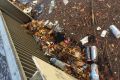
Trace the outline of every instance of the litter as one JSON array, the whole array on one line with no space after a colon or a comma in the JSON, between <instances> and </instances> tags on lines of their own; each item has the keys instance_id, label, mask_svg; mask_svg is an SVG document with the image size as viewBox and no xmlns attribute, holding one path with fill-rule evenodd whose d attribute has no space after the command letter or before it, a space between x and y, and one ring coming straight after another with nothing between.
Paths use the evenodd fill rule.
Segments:
<instances>
[{"instance_id":1,"label":"litter","mask_svg":"<svg viewBox=\"0 0 120 80\"><path fill-rule=\"evenodd\" d=\"M26 4L32 1L33 0L18 0L20 3L25 4Z\"/></svg>"},{"instance_id":2,"label":"litter","mask_svg":"<svg viewBox=\"0 0 120 80\"><path fill-rule=\"evenodd\" d=\"M54 26L58 25L58 21L56 20L54 24Z\"/></svg>"},{"instance_id":3,"label":"litter","mask_svg":"<svg viewBox=\"0 0 120 80\"><path fill-rule=\"evenodd\" d=\"M101 34L101 37L105 37L107 33L106 29L105 31L104 29Z\"/></svg>"},{"instance_id":4,"label":"litter","mask_svg":"<svg viewBox=\"0 0 120 80\"><path fill-rule=\"evenodd\" d=\"M51 22L50 21L47 27L50 29L52 29L54 24Z\"/></svg>"},{"instance_id":5,"label":"litter","mask_svg":"<svg viewBox=\"0 0 120 80\"><path fill-rule=\"evenodd\" d=\"M98 32L100 29L101 31L101 27L97 27Z\"/></svg>"},{"instance_id":6,"label":"litter","mask_svg":"<svg viewBox=\"0 0 120 80\"><path fill-rule=\"evenodd\" d=\"M31 12L32 8L33 7L28 7L30 8L26 8L22 11L27 14Z\"/></svg>"},{"instance_id":7,"label":"litter","mask_svg":"<svg viewBox=\"0 0 120 80\"><path fill-rule=\"evenodd\" d=\"M52 12L55 7L55 0L52 0L49 8L49 13L48 11L49 14L52 13Z\"/></svg>"},{"instance_id":8,"label":"litter","mask_svg":"<svg viewBox=\"0 0 120 80\"><path fill-rule=\"evenodd\" d=\"M112 32L116 38L120 38L120 30L114 25L112 25L109 27Z\"/></svg>"},{"instance_id":9,"label":"litter","mask_svg":"<svg viewBox=\"0 0 120 80\"><path fill-rule=\"evenodd\" d=\"M37 0L36 0L32 2L34 5L37 4Z\"/></svg>"},{"instance_id":10,"label":"litter","mask_svg":"<svg viewBox=\"0 0 120 80\"><path fill-rule=\"evenodd\" d=\"M39 12L39 14L43 12L44 8L44 4L40 4L35 6L35 10L36 10L38 14Z\"/></svg>"},{"instance_id":11,"label":"litter","mask_svg":"<svg viewBox=\"0 0 120 80\"><path fill-rule=\"evenodd\" d=\"M91 71L90 76L90 80L100 80L99 77L98 70L98 66L97 65L93 63L91 66Z\"/></svg>"},{"instance_id":12,"label":"litter","mask_svg":"<svg viewBox=\"0 0 120 80\"><path fill-rule=\"evenodd\" d=\"M82 44L83 45L89 42L88 40L88 36L85 37L81 40L80 41Z\"/></svg>"},{"instance_id":13,"label":"litter","mask_svg":"<svg viewBox=\"0 0 120 80\"><path fill-rule=\"evenodd\" d=\"M86 57L86 59L88 62L91 61L91 57L90 52L91 54L90 49L90 47L88 45L85 49Z\"/></svg>"},{"instance_id":14,"label":"litter","mask_svg":"<svg viewBox=\"0 0 120 80\"><path fill-rule=\"evenodd\" d=\"M92 35L87 36L80 40L81 44L82 47L77 46L77 44L73 46L74 45L71 45L73 41L72 40L70 37L65 37L65 33L63 32L61 32L61 27L59 27L59 23L56 20L54 24L48 20L44 21L37 21L33 20L31 25L29 25L33 28L35 28L39 27L39 30L29 30L32 31L37 31L32 35L36 36L34 38L36 39L37 43L41 45L43 47L41 48L46 56L50 57L50 62L55 66L59 68L69 74L77 77L79 79L78 77L82 76L84 79L88 78L89 74L87 73L90 73L92 78L96 78L94 77L98 74L92 73L94 72L92 69L91 73L88 71L86 70L88 69L90 64L88 62L96 63L97 59L97 50L96 46L88 46L87 48L83 47L83 44L87 43L92 40L93 40L94 36ZM82 52L83 49L85 49L85 53L84 51ZM35 24L39 22L39 26L38 24ZM75 76L77 75L79 75L80 76ZM43 24L45 25L40 25ZM47 27L44 27L45 26Z\"/></svg>"},{"instance_id":15,"label":"litter","mask_svg":"<svg viewBox=\"0 0 120 80\"><path fill-rule=\"evenodd\" d=\"M55 58L51 58L50 61L52 64L58 67L63 70L65 70L66 64L63 62Z\"/></svg>"},{"instance_id":16,"label":"litter","mask_svg":"<svg viewBox=\"0 0 120 80\"><path fill-rule=\"evenodd\" d=\"M47 25L49 22L49 20L47 20L44 22L44 26L48 26Z\"/></svg>"},{"instance_id":17,"label":"litter","mask_svg":"<svg viewBox=\"0 0 120 80\"><path fill-rule=\"evenodd\" d=\"M66 6L67 5L69 1L67 0L63 0L63 2Z\"/></svg>"},{"instance_id":18,"label":"litter","mask_svg":"<svg viewBox=\"0 0 120 80\"><path fill-rule=\"evenodd\" d=\"M91 46L91 51L90 49L91 53L91 60L94 62L98 61L97 60L97 50L96 46Z\"/></svg>"},{"instance_id":19,"label":"litter","mask_svg":"<svg viewBox=\"0 0 120 80\"><path fill-rule=\"evenodd\" d=\"M62 29L58 23L54 29L54 31L58 32L62 32L63 31L63 27Z\"/></svg>"}]
</instances>

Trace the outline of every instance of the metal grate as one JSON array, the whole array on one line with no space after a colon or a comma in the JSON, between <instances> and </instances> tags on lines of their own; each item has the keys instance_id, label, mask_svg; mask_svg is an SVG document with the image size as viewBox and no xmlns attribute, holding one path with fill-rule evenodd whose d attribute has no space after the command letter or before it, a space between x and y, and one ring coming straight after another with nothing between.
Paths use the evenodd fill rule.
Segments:
<instances>
[{"instance_id":1,"label":"metal grate","mask_svg":"<svg viewBox=\"0 0 120 80\"><path fill-rule=\"evenodd\" d=\"M35 72L37 70L35 65L32 59L32 56L35 56L44 60L45 61L47 61L47 57L46 59L45 57L39 49L39 46L36 46L37 44L34 40L32 36L26 33L28 32L23 28L19 25L22 25L7 15L5 14L3 14L4 17L7 25L8 27L8 29L10 33L12 39L17 52L21 62L23 69L28 80L30 79Z\"/></svg>"}]
</instances>

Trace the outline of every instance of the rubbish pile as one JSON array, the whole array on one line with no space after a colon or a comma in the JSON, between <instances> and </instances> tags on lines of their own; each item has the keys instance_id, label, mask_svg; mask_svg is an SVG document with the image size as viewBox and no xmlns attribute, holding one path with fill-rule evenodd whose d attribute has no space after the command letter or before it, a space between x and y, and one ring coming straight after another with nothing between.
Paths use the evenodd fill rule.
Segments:
<instances>
[{"instance_id":1,"label":"rubbish pile","mask_svg":"<svg viewBox=\"0 0 120 80\"><path fill-rule=\"evenodd\" d=\"M96 62L97 64L97 47L93 45L94 46L86 46L84 45L86 42L84 42L86 38L88 40L87 42L89 42L95 36L88 36L85 38L79 41L77 41L67 36L63 29L64 28L61 28L58 21L53 22L55 23L49 21L49 20L44 21L44 20L39 21L37 20L31 20L33 21L29 23L24 25L23 26L30 31L36 41L37 42L44 53L44 55L48 56L50 59L50 63L55 66L59 68L69 74L77 78L77 79L81 79L88 80L91 78L91 80L99 80L98 68Z\"/></svg>"}]
</instances>

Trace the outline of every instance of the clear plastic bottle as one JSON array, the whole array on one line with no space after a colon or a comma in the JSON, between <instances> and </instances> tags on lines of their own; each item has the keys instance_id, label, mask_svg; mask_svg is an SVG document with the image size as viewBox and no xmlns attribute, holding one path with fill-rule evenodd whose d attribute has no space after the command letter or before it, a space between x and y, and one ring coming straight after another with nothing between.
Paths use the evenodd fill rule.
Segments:
<instances>
[{"instance_id":1,"label":"clear plastic bottle","mask_svg":"<svg viewBox=\"0 0 120 80\"><path fill-rule=\"evenodd\" d=\"M55 58L51 58L50 61L52 64L56 66L62 70L65 70L66 66L66 63L63 62Z\"/></svg>"},{"instance_id":2,"label":"clear plastic bottle","mask_svg":"<svg viewBox=\"0 0 120 80\"><path fill-rule=\"evenodd\" d=\"M112 25L109 27L112 32L116 38L120 38L120 30L114 25Z\"/></svg>"},{"instance_id":3,"label":"clear plastic bottle","mask_svg":"<svg viewBox=\"0 0 120 80\"><path fill-rule=\"evenodd\" d=\"M91 46L91 60L94 62L98 61L97 60L97 50L96 46Z\"/></svg>"},{"instance_id":4,"label":"clear plastic bottle","mask_svg":"<svg viewBox=\"0 0 120 80\"><path fill-rule=\"evenodd\" d=\"M91 71L90 76L90 80L99 80L98 67L97 65L93 63L91 66Z\"/></svg>"}]
</instances>

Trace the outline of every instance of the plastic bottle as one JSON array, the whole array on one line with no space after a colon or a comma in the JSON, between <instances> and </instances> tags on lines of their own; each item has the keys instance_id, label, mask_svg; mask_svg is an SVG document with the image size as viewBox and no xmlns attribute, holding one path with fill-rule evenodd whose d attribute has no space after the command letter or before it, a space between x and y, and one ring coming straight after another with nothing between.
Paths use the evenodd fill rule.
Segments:
<instances>
[{"instance_id":1,"label":"plastic bottle","mask_svg":"<svg viewBox=\"0 0 120 80\"><path fill-rule=\"evenodd\" d=\"M51 58L50 61L52 64L58 67L62 70L65 70L66 65L67 64L55 58Z\"/></svg>"},{"instance_id":2,"label":"plastic bottle","mask_svg":"<svg viewBox=\"0 0 120 80\"><path fill-rule=\"evenodd\" d=\"M99 80L98 67L96 64L92 64L91 67L90 80Z\"/></svg>"},{"instance_id":3,"label":"plastic bottle","mask_svg":"<svg viewBox=\"0 0 120 80\"><path fill-rule=\"evenodd\" d=\"M120 30L114 25L112 25L109 27L112 32L116 38L120 38Z\"/></svg>"},{"instance_id":4,"label":"plastic bottle","mask_svg":"<svg viewBox=\"0 0 120 80\"><path fill-rule=\"evenodd\" d=\"M91 60L94 62L98 61L97 60L97 50L96 46L91 46Z\"/></svg>"}]
</instances>

